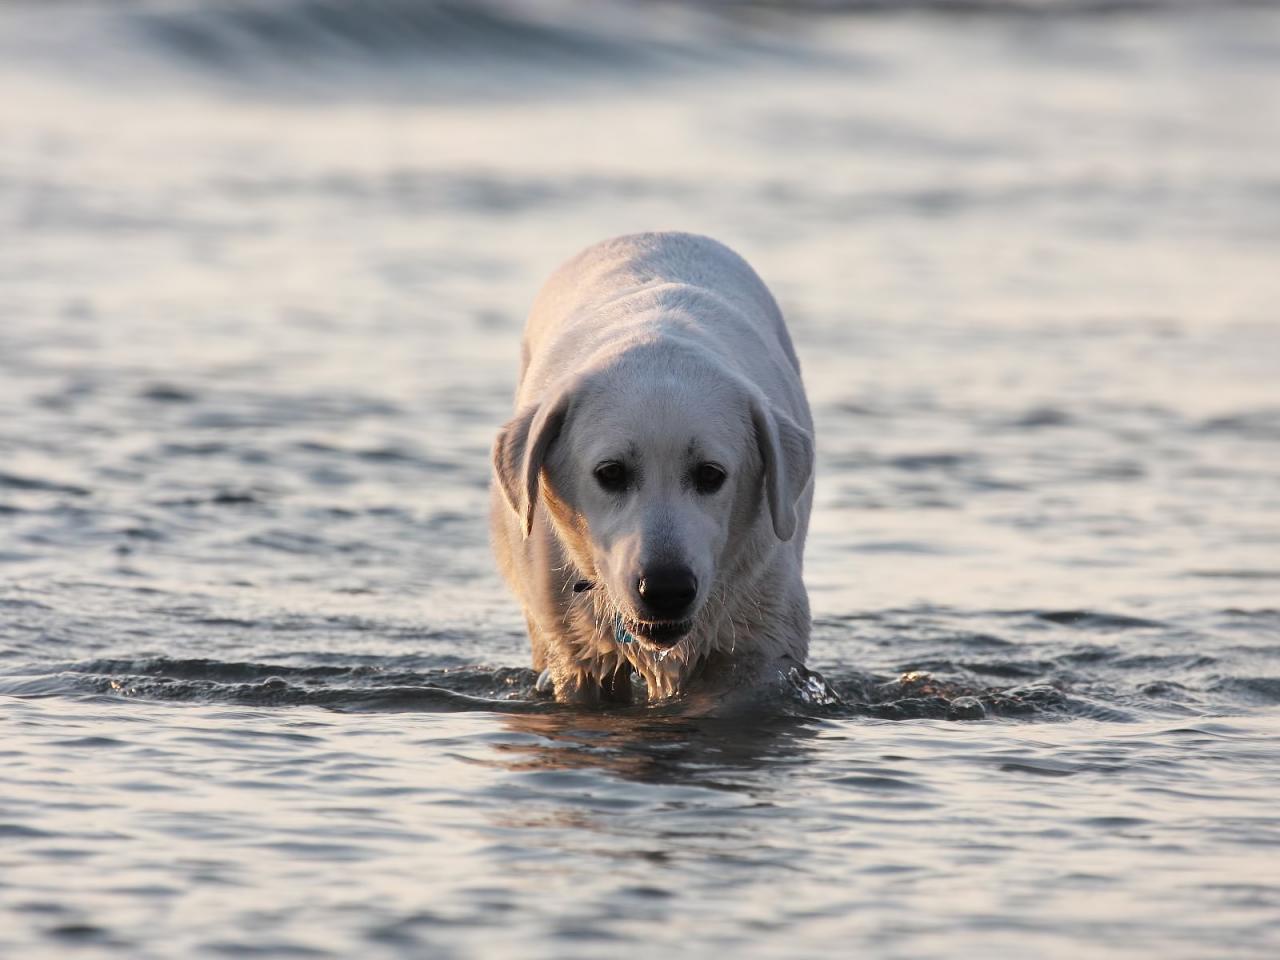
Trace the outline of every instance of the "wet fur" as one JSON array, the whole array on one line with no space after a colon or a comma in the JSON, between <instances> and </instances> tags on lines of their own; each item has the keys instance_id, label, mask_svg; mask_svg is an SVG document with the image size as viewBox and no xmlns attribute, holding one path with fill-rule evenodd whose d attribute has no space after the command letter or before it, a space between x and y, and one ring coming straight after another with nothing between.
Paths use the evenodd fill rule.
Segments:
<instances>
[{"instance_id":1,"label":"wet fur","mask_svg":"<svg viewBox=\"0 0 1280 960\"><path fill-rule=\"evenodd\" d=\"M495 442L491 516L493 541L500 568L525 609L535 669L546 670L561 702L629 701L633 674L643 679L649 700L676 696L697 688L729 689L766 681L790 664L803 663L808 647L809 605L800 574L812 494L812 425L793 348L773 298L745 261L712 239L667 232L623 237L596 245L559 268L539 294L526 329L515 415ZM594 430L625 430L637 404L679 425L681 417L717 439L739 437L740 467L734 471L724 545L715 558L714 582L697 612L694 629L660 659L646 643L617 644L613 617L628 610L595 569L600 548L581 509L588 468L574 460L576 445ZM575 582L592 580L593 589L574 592Z\"/></svg>"}]
</instances>

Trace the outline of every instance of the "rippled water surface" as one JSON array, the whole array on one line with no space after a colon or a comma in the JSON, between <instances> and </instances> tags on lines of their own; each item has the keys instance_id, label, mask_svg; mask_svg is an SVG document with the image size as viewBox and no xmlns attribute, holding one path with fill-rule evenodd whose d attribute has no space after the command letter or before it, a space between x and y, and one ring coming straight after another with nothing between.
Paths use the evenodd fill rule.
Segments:
<instances>
[{"instance_id":1,"label":"rippled water surface","mask_svg":"<svg viewBox=\"0 0 1280 960\"><path fill-rule=\"evenodd\" d=\"M0 7L0 856L0 952L7 956L599 957L603 955L1276 957L1280 947L1280 14L1272 5L1039 3L813 5L833 14L762 4L145 2ZM811 664L831 685L730 713L702 701L582 714L536 696L520 612L499 583L487 548L487 446L509 409L523 315L541 278L582 244L649 227L705 231L740 249L773 287L790 320L818 425L819 478L806 572L816 619Z\"/></svg>"}]
</instances>

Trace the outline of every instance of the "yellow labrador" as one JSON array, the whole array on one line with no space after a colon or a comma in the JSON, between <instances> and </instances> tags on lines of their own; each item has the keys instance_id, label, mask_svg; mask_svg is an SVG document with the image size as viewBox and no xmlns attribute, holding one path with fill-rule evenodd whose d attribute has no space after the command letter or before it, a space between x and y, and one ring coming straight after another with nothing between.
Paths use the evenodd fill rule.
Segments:
<instances>
[{"instance_id":1,"label":"yellow labrador","mask_svg":"<svg viewBox=\"0 0 1280 960\"><path fill-rule=\"evenodd\" d=\"M629 701L637 674L653 699L768 682L806 658L810 625L808 599L802 580L802 557L812 499L813 453L812 422L795 353L779 309L763 282L742 258L710 238L680 233L647 233L617 238L590 247L557 270L538 296L526 326L515 417L501 429L493 449L492 535L501 570L524 607L536 668L561 702Z\"/></svg>"}]
</instances>

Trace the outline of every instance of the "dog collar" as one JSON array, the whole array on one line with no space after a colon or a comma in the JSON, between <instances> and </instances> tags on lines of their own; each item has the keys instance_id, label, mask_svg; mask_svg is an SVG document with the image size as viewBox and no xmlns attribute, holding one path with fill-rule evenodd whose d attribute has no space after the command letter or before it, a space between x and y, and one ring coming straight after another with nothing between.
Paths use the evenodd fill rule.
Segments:
<instances>
[{"instance_id":1,"label":"dog collar","mask_svg":"<svg viewBox=\"0 0 1280 960\"><path fill-rule=\"evenodd\" d=\"M614 638L616 643L620 645L635 643L635 638L626 628L620 615L615 614L614 621Z\"/></svg>"}]
</instances>

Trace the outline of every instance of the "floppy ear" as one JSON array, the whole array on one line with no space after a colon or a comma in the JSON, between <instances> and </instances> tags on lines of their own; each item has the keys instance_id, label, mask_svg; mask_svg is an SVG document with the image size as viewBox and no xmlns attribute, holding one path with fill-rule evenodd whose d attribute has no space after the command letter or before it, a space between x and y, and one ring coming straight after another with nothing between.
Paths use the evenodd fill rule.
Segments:
<instances>
[{"instance_id":1,"label":"floppy ear","mask_svg":"<svg viewBox=\"0 0 1280 960\"><path fill-rule=\"evenodd\" d=\"M789 541L794 535L797 527L796 508L812 477L814 456L812 435L761 396L752 395L751 416L763 465L765 494L770 510L774 532L781 541Z\"/></svg>"},{"instance_id":2,"label":"floppy ear","mask_svg":"<svg viewBox=\"0 0 1280 960\"><path fill-rule=\"evenodd\" d=\"M493 446L492 457L496 479L508 505L521 518L524 538L532 532L534 512L539 496L540 473L549 447L560 433L568 406L570 391L564 390L548 402L526 406L501 429Z\"/></svg>"}]
</instances>

